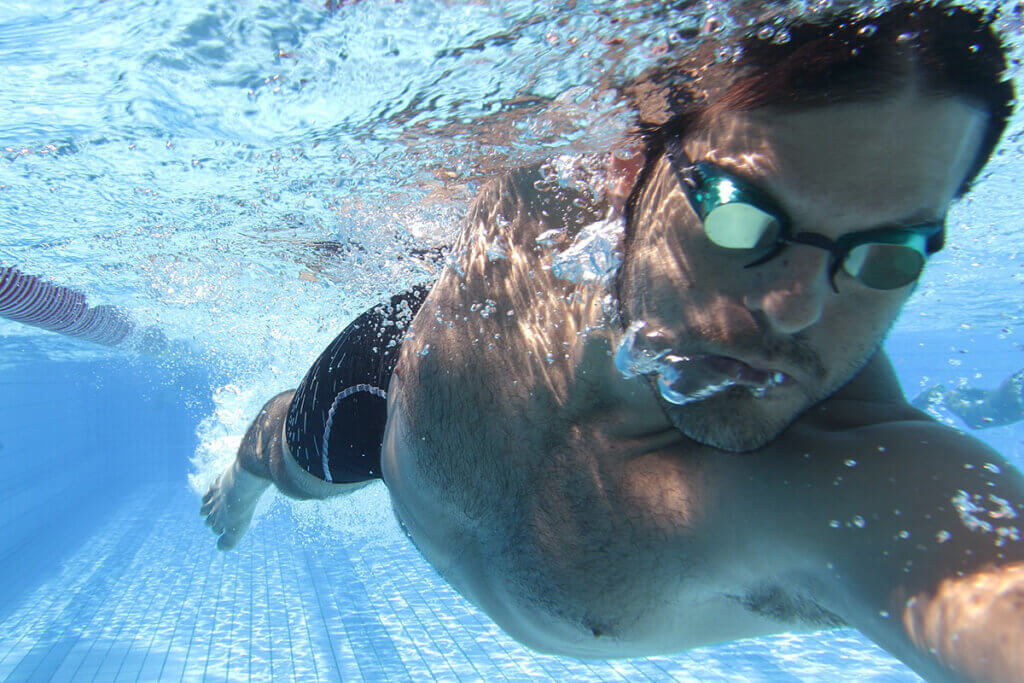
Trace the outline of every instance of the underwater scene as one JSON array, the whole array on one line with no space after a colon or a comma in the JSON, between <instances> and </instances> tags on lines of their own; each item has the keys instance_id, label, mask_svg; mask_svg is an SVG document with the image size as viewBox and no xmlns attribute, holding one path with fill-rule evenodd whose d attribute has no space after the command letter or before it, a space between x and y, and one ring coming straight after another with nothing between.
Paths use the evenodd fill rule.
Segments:
<instances>
[{"instance_id":1,"label":"underwater scene","mask_svg":"<svg viewBox=\"0 0 1024 683\"><path fill-rule=\"evenodd\" d=\"M93 0L2 1L0 24L0 681L345 680L815 681L1024 680L1024 232L1020 231L1024 120L1012 88L1023 88L1024 4L725 0Z\"/></svg>"}]
</instances>

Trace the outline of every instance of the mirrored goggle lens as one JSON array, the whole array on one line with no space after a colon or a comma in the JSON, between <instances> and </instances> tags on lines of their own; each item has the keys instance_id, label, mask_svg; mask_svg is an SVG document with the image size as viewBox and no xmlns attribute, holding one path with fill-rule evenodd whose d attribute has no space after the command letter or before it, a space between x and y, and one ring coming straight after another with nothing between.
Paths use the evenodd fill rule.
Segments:
<instances>
[{"instance_id":1,"label":"mirrored goggle lens","mask_svg":"<svg viewBox=\"0 0 1024 683\"><path fill-rule=\"evenodd\" d=\"M908 246L897 244L867 243L853 247L842 264L845 271L868 286L877 289L896 289L909 284L919 277L925 262L925 256L918 250Z\"/></svg>"},{"instance_id":2,"label":"mirrored goggle lens","mask_svg":"<svg viewBox=\"0 0 1024 683\"><path fill-rule=\"evenodd\" d=\"M732 249L753 249L776 240L779 230L779 222L774 216L750 204L735 202L716 206L704 219L704 228L707 235L712 242L719 246Z\"/></svg>"}]
</instances>

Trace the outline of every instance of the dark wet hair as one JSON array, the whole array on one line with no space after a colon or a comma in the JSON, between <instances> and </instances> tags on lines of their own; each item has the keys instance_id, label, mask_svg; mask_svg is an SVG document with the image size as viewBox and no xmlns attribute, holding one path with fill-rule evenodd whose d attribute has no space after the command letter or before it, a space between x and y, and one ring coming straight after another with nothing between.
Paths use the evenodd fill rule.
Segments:
<instances>
[{"instance_id":1,"label":"dark wet hair","mask_svg":"<svg viewBox=\"0 0 1024 683\"><path fill-rule=\"evenodd\" d=\"M640 134L646 146L646 160L626 207L627 232L631 232L631 218L640 192L668 140L700 128L715 111L748 111L767 107L799 110L847 102L861 102L884 97L909 79L916 78L925 92L963 97L987 111L988 120L980 149L956 195L965 193L990 158L1003 133L1012 110L1014 92L1012 83L1006 79L1006 49L993 27L994 15L979 10L942 3L903 2L878 15L860 14L850 9L820 22L797 19L772 31L758 31L741 36L737 42L739 57L729 64L654 68L625 89L640 111ZM942 247L941 234L929 247L934 251Z\"/></svg>"}]
</instances>

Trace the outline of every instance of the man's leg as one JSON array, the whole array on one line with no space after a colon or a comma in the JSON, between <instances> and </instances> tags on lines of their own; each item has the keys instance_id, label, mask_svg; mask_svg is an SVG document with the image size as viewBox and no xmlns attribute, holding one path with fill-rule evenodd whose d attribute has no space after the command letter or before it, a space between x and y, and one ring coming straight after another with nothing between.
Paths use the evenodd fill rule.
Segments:
<instances>
[{"instance_id":1,"label":"man's leg","mask_svg":"<svg viewBox=\"0 0 1024 683\"><path fill-rule=\"evenodd\" d=\"M386 422L386 389L398 357L404 332L430 290L419 286L367 311L349 325L318 358L296 391L286 391L269 400L247 431L234 461L219 477L204 497L201 512L218 538L218 549L232 549L249 526L258 499L272 483L285 495L297 499L321 499L350 493L381 477L380 453Z\"/></svg>"}]
</instances>

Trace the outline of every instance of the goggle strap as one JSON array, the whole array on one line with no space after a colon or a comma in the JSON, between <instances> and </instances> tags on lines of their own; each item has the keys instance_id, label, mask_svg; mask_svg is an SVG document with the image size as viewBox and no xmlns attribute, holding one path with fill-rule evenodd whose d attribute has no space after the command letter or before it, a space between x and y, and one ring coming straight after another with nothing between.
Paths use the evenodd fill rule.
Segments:
<instances>
[{"instance_id":1,"label":"goggle strap","mask_svg":"<svg viewBox=\"0 0 1024 683\"><path fill-rule=\"evenodd\" d=\"M842 266L842 260L834 258L834 255L830 255L829 280L831 287L834 293L838 294L839 292L838 288L835 282L835 278Z\"/></svg>"},{"instance_id":2,"label":"goggle strap","mask_svg":"<svg viewBox=\"0 0 1024 683\"><path fill-rule=\"evenodd\" d=\"M778 241L767 254L745 265L744 268L752 268L763 264L777 257L781 251L785 248L786 244L784 241Z\"/></svg>"}]
</instances>

